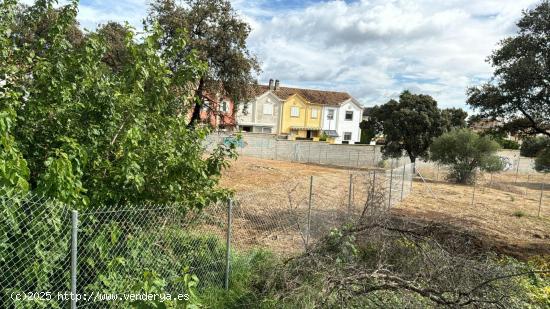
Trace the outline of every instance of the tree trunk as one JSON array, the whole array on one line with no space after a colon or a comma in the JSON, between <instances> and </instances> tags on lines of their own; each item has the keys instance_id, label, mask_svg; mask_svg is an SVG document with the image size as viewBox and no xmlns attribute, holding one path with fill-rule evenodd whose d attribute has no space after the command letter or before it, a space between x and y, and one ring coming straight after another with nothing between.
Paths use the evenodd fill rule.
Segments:
<instances>
[{"instance_id":1,"label":"tree trunk","mask_svg":"<svg viewBox=\"0 0 550 309\"><path fill-rule=\"evenodd\" d=\"M199 82L199 84L195 93L195 96L199 98L200 102L195 102L193 109L193 112L191 118L187 127L191 129L195 127L196 123L200 121L200 112L202 104L204 104L203 100L203 96L204 80L202 77Z\"/></svg>"},{"instance_id":2,"label":"tree trunk","mask_svg":"<svg viewBox=\"0 0 550 309\"><path fill-rule=\"evenodd\" d=\"M415 174L416 176L416 167L415 163L416 161L416 157L409 155L410 160L412 164L412 168L413 170L412 169L413 176L413 178Z\"/></svg>"}]
</instances>

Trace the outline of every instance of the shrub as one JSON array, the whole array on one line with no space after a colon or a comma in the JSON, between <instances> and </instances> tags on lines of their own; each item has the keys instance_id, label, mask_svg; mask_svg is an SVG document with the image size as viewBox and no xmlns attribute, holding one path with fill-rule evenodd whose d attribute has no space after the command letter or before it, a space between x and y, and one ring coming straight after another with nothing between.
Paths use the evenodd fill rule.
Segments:
<instances>
[{"instance_id":1,"label":"shrub","mask_svg":"<svg viewBox=\"0 0 550 309\"><path fill-rule=\"evenodd\" d=\"M522 211L514 211L512 215L518 218L525 217L526 215L526 213Z\"/></svg>"},{"instance_id":2,"label":"shrub","mask_svg":"<svg viewBox=\"0 0 550 309\"><path fill-rule=\"evenodd\" d=\"M539 152L539 153L536 159L535 160L535 165L534 167L536 171L541 172L547 173L550 172L550 147L548 147Z\"/></svg>"},{"instance_id":3,"label":"shrub","mask_svg":"<svg viewBox=\"0 0 550 309\"><path fill-rule=\"evenodd\" d=\"M520 148L520 144L515 141L510 140L506 139L502 139L504 140L500 140L499 143L502 147L504 149L516 150Z\"/></svg>"},{"instance_id":4,"label":"shrub","mask_svg":"<svg viewBox=\"0 0 550 309\"><path fill-rule=\"evenodd\" d=\"M533 275L533 269L512 259L501 259L471 250L471 240L457 236L446 236L444 240L438 241L431 237L418 236L417 229L407 227L405 222L393 223L383 223L354 227L351 232L347 230L333 230L328 237L323 238L306 254L292 259L270 274L272 285L264 288L269 291L267 299L275 303L277 308L419 308L462 307L488 308L485 304L490 303L503 308L523 308L543 302L543 296L537 295L537 299L529 299L527 293L532 288L541 294L539 289L546 281L533 286L530 282L521 282L529 276L517 276L518 272Z\"/></svg>"},{"instance_id":5,"label":"shrub","mask_svg":"<svg viewBox=\"0 0 550 309\"><path fill-rule=\"evenodd\" d=\"M550 146L550 139L547 137L542 137L538 136L540 137L532 137L526 138L523 142L521 146L520 151L521 156L530 157L536 157L540 151L541 151L546 147Z\"/></svg>"},{"instance_id":6,"label":"shrub","mask_svg":"<svg viewBox=\"0 0 550 309\"><path fill-rule=\"evenodd\" d=\"M461 129L446 133L435 139L430 148L430 158L432 160L451 167L451 171L449 178L459 183L468 183L472 181L475 169L479 169L485 171L495 172L503 169L502 161L495 154L500 147L498 143L485 136L481 137L474 132L468 129Z\"/></svg>"}]
</instances>

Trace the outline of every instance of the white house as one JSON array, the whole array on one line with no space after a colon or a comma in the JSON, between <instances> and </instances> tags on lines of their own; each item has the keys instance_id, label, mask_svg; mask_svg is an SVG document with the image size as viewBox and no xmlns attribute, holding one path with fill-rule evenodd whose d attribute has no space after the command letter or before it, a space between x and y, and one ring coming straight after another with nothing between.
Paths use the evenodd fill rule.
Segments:
<instances>
[{"instance_id":1,"label":"white house","mask_svg":"<svg viewBox=\"0 0 550 309\"><path fill-rule=\"evenodd\" d=\"M324 133L330 137L334 138L334 143L339 144L354 144L360 142L360 129L359 125L362 119L362 114L363 108L356 99L349 97L350 98L338 104L323 107L323 121L322 128Z\"/></svg>"},{"instance_id":2,"label":"white house","mask_svg":"<svg viewBox=\"0 0 550 309\"><path fill-rule=\"evenodd\" d=\"M271 91L266 91L247 104L246 106L240 106L236 118L238 127L241 131L248 132L259 133L278 134L280 131L280 116L282 112L282 106L283 102Z\"/></svg>"}]
</instances>

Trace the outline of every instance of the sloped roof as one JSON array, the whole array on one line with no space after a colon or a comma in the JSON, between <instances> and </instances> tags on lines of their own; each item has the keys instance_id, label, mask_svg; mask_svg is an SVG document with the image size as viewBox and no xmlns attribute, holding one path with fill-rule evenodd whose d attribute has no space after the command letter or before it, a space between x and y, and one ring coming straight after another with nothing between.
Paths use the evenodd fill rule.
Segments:
<instances>
[{"instance_id":1,"label":"sloped roof","mask_svg":"<svg viewBox=\"0 0 550 309\"><path fill-rule=\"evenodd\" d=\"M340 105L344 102L352 98L348 93L343 92L327 91L308 89L300 88L284 87L280 87L276 90L271 91L278 97L283 100L287 99L294 94L298 94L310 102L310 103L324 105ZM269 91L269 86L265 85L257 85L256 95L260 95L268 91Z\"/></svg>"}]
</instances>

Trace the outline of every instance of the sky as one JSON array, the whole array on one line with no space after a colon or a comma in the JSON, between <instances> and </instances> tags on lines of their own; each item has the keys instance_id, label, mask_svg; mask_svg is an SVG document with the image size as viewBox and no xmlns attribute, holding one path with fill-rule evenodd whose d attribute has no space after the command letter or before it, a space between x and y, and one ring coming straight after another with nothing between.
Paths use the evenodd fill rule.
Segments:
<instances>
[{"instance_id":1,"label":"sky","mask_svg":"<svg viewBox=\"0 0 550 309\"><path fill-rule=\"evenodd\" d=\"M407 89L415 93L429 94L437 100L440 107L458 107L468 109L465 103L467 87L482 83L491 77L492 69L486 60L500 40L517 32L515 24L520 17L523 9L535 7L539 0L449 0L439 1L415 0L305 1L283 0L231 0L233 5L243 19L249 23L252 29L248 42L249 48L262 63L262 72L258 79L260 83L266 83L271 78L280 80L282 86L292 86L348 92L366 106L382 104ZM82 0L80 6L78 18L82 27L93 30L100 24L109 21L127 21L139 29L147 12L148 1L144 0L118 0L114 1Z\"/></svg>"}]
</instances>

